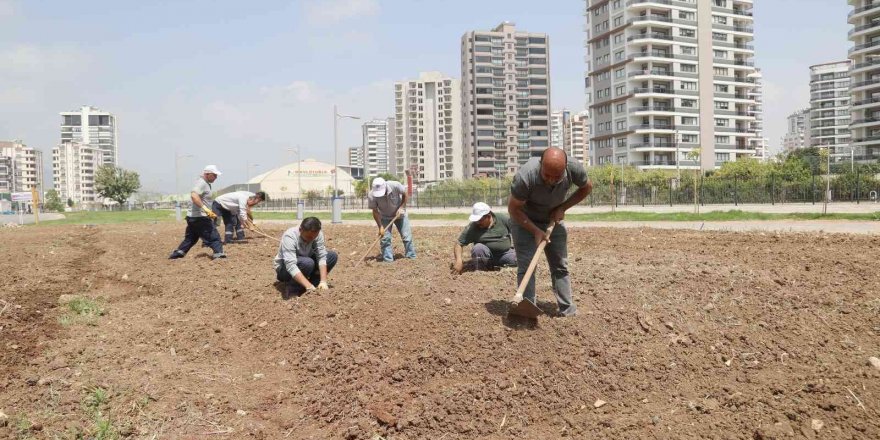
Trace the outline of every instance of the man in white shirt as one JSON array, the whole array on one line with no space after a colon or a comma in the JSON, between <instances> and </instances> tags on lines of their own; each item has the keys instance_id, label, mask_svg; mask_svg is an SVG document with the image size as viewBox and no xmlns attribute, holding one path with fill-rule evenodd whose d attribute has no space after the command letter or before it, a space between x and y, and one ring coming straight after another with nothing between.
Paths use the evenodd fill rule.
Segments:
<instances>
[{"instance_id":1,"label":"man in white shirt","mask_svg":"<svg viewBox=\"0 0 880 440\"><path fill-rule=\"evenodd\" d=\"M224 244L229 244L233 242L233 234L236 240L243 240L245 237L244 228L251 229L252 225L248 215L253 207L269 198L264 191L260 191L253 193L246 191L238 191L224 194L216 198L212 205L212 209L215 214L223 220L225 229Z\"/></svg>"}]
</instances>

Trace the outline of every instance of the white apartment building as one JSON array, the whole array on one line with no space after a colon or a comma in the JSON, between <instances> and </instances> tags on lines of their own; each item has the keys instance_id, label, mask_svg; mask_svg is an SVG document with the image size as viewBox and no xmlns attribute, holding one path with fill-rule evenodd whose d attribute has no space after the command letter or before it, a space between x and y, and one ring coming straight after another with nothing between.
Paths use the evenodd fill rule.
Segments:
<instances>
[{"instance_id":1,"label":"white apartment building","mask_svg":"<svg viewBox=\"0 0 880 440\"><path fill-rule=\"evenodd\" d=\"M880 2L873 0L847 0L853 9L848 16L848 22L854 26L849 32L849 39L854 44L849 50L848 58L852 63L850 74L851 114L851 145L855 150L851 153L856 161L867 162L874 162L880 159Z\"/></svg>"},{"instance_id":2,"label":"white apartment building","mask_svg":"<svg viewBox=\"0 0 880 440\"><path fill-rule=\"evenodd\" d=\"M44 192L43 160L42 151L29 147L20 140L0 141L0 193L28 192L35 188L42 199Z\"/></svg>"},{"instance_id":3,"label":"white apartment building","mask_svg":"<svg viewBox=\"0 0 880 440\"><path fill-rule=\"evenodd\" d=\"M787 131L782 140L783 152L790 152L797 149L808 147L811 145L810 134L810 113L811 109L809 108L799 110L791 114L787 118Z\"/></svg>"},{"instance_id":4,"label":"white apartment building","mask_svg":"<svg viewBox=\"0 0 880 440\"><path fill-rule=\"evenodd\" d=\"M363 147L361 146L349 148L348 153L348 163L350 167L356 167L363 168L364 166Z\"/></svg>"},{"instance_id":5,"label":"white apartment building","mask_svg":"<svg viewBox=\"0 0 880 440\"><path fill-rule=\"evenodd\" d=\"M849 160L851 139L850 126L851 121L850 104L850 68L851 64L849 60L815 65L810 67L810 134L811 146L829 149L832 161Z\"/></svg>"},{"instance_id":6,"label":"white apartment building","mask_svg":"<svg viewBox=\"0 0 880 440\"><path fill-rule=\"evenodd\" d=\"M118 137L116 117L112 114L90 106L83 106L79 110L59 113L62 117L61 130L61 144L72 143L91 146L102 150L103 163L118 166Z\"/></svg>"},{"instance_id":7,"label":"white apartment building","mask_svg":"<svg viewBox=\"0 0 880 440\"><path fill-rule=\"evenodd\" d=\"M550 114L549 39L546 34L525 32L517 29L514 23L504 22L490 31L471 31L461 37L462 94L462 116L464 171L465 177L484 176L498 177L512 174L531 157L539 155L550 145Z\"/></svg>"},{"instance_id":8,"label":"white apartment building","mask_svg":"<svg viewBox=\"0 0 880 440\"><path fill-rule=\"evenodd\" d=\"M756 87L754 62L752 0L586 0L587 66L586 84L592 125L591 145L594 164L625 163L644 169L674 169L677 165L711 171L725 162L755 155L756 117L753 112L758 105L752 90ZM700 163L686 160L688 152L700 148Z\"/></svg>"},{"instance_id":9,"label":"white apartment building","mask_svg":"<svg viewBox=\"0 0 880 440\"><path fill-rule=\"evenodd\" d=\"M97 193L95 187L95 175L99 167L108 163L105 158L106 150L90 145L84 145L77 143L64 143L52 149L52 162L54 187L65 204L68 199L72 200L77 206L101 204L103 200Z\"/></svg>"},{"instance_id":10,"label":"white apartment building","mask_svg":"<svg viewBox=\"0 0 880 440\"><path fill-rule=\"evenodd\" d=\"M751 144L751 149L755 151L754 157L759 160L769 160L768 141L763 135L763 76L761 73L761 69L757 68L755 73L749 75L754 81L755 86L749 93L753 100L750 110L755 119L751 123L750 129L755 133L755 137L750 140Z\"/></svg>"},{"instance_id":11,"label":"white apartment building","mask_svg":"<svg viewBox=\"0 0 880 440\"><path fill-rule=\"evenodd\" d=\"M571 158L578 161L585 166L592 166L590 150L590 126L589 111L583 111L571 116L569 127L570 133L569 137L570 141L570 150L567 150Z\"/></svg>"},{"instance_id":12,"label":"white apartment building","mask_svg":"<svg viewBox=\"0 0 880 440\"><path fill-rule=\"evenodd\" d=\"M422 72L416 80L401 81L395 82L395 123L393 144L394 156L392 170L395 175L402 176L409 170L416 185L452 179L464 179L464 162L462 146L461 99L460 81L444 75L439 72Z\"/></svg>"},{"instance_id":13,"label":"white apartment building","mask_svg":"<svg viewBox=\"0 0 880 440\"><path fill-rule=\"evenodd\" d=\"M550 132L551 146L557 147L563 149L569 156L572 160L576 160L586 166L590 166L589 151L589 120L588 111L573 114L568 110L551 112L551 128Z\"/></svg>"},{"instance_id":14,"label":"white apartment building","mask_svg":"<svg viewBox=\"0 0 880 440\"><path fill-rule=\"evenodd\" d=\"M393 119L378 119L365 122L362 126L362 152L364 172L364 177L369 178L374 177L382 173L387 173L391 172L390 163L390 152L391 134L394 128L394 124Z\"/></svg>"}]
</instances>

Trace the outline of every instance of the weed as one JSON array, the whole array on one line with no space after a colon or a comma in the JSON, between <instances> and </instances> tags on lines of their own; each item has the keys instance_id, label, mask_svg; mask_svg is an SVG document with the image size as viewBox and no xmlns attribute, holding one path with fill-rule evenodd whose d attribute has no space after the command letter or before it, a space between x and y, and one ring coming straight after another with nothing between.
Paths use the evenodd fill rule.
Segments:
<instances>
[{"instance_id":1,"label":"weed","mask_svg":"<svg viewBox=\"0 0 880 440\"><path fill-rule=\"evenodd\" d=\"M100 387L94 387L87 396L84 403L87 410L91 413L100 413L101 409L108 403L108 391Z\"/></svg>"},{"instance_id":2,"label":"weed","mask_svg":"<svg viewBox=\"0 0 880 440\"><path fill-rule=\"evenodd\" d=\"M109 418L105 418L100 415L97 415L94 420L95 426L93 439L98 440L111 440L118 439L119 435L113 426L111 421Z\"/></svg>"},{"instance_id":3,"label":"weed","mask_svg":"<svg viewBox=\"0 0 880 440\"><path fill-rule=\"evenodd\" d=\"M81 316L101 316L105 313L103 309L95 300L85 297L79 297L67 303L69 310L75 314Z\"/></svg>"}]
</instances>

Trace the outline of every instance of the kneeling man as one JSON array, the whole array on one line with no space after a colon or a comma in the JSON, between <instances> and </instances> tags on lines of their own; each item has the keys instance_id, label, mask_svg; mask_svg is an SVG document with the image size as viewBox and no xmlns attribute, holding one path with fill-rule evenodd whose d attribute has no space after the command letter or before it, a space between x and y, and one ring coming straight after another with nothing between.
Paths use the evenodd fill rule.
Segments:
<instances>
[{"instance_id":1,"label":"kneeling man","mask_svg":"<svg viewBox=\"0 0 880 440\"><path fill-rule=\"evenodd\" d=\"M460 274L463 270L462 253L464 247L473 243L474 245L471 251L471 256L477 270L505 266L516 266L516 254L513 248L510 219L507 214L492 212L490 207L485 203L479 202L474 205L469 219L470 223L462 232L454 249L453 271Z\"/></svg>"},{"instance_id":2,"label":"kneeling man","mask_svg":"<svg viewBox=\"0 0 880 440\"><path fill-rule=\"evenodd\" d=\"M329 273L337 263L338 256L336 252L327 250L319 218L309 217L303 220L299 227L290 228L283 234L279 250L274 260L274 267L278 281L289 283L287 293L297 295L318 289L325 290L329 288L327 282Z\"/></svg>"}]
</instances>

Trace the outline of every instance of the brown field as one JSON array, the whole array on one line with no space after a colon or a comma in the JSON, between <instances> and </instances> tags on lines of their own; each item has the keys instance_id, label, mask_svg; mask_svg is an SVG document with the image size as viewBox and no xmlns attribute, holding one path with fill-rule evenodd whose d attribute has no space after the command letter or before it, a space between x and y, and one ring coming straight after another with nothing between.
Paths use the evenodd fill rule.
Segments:
<instances>
[{"instance_id":1,"label":"brown field","mask_svg":"<svg viewBox=\"0 0 880 440\"><path fill-rule=\"evenodd\" d=\"M371 243L373 227L326 226L329 247L339 251L341 263L331 275L331 291L285 300L275 285L271 262L278 245L265 237L227 247L228 260L213 262L198 245L184 260L165 260L182 236L182 225L65 226L0 230L0 412L0 438L302 438L389 439L718 438L880 438L880 372L867 363L869 356L880 356L880 240L872 236L759 234L574 228L570 233L570 263L579 316L565 319L544 317L535 326L503 318L515 289L514 271L449 273L449 254L458 229L415 227L419 259L382 265L370 261L356 270L353 259ZM104 311L90 314L59 303L59 295L83 295ZM539 264L539 298L552 301L545 263Z\"/></svg>"}]
</instances>

